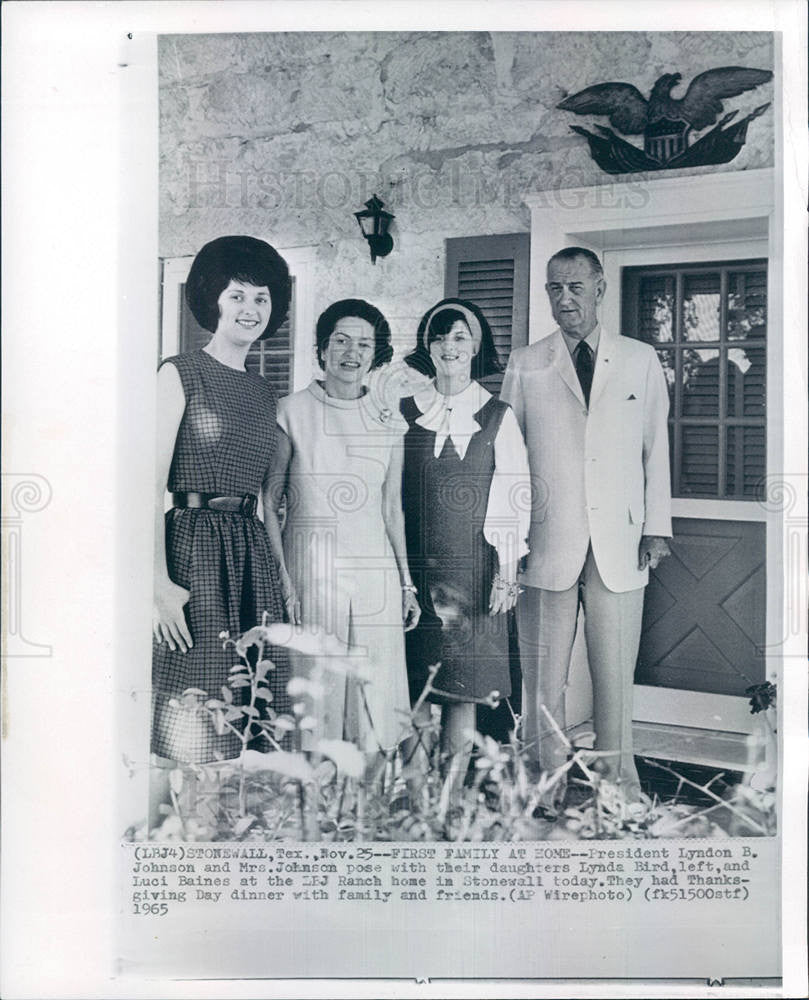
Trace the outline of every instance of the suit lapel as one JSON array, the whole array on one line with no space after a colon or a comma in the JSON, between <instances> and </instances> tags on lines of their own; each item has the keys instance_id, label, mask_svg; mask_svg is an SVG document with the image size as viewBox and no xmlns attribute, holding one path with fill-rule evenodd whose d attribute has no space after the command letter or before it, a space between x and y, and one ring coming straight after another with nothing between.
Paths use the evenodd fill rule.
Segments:
<instances>
[{"instance_id":1,"label":"suit lapel","mask_svg":"<svg viewBox=\"0 0 809 1000\"><path fill-rule=\"evenodd\" d=\"M592 409L616 365L616 340L602 326L599 342L590 397L590 409Z\"/></svg>"},{"instance_id":2,"label":"suit lapel","mask_svg":"<svg viewBox=\"0 0 809 1000\"><path fill-rule=\"evenodd\" d=\"M561 377L581 405L585 405L583 393L566 342L561 332L558 328L551 337L549 346L552 362Z\"/></svg>"}]
</instances>

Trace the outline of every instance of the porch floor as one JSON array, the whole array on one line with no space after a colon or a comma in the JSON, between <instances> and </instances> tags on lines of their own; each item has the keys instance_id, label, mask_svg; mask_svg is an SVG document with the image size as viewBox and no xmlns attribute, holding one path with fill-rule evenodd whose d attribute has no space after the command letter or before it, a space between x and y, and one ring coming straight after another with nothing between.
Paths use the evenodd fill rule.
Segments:
<instances>
[{"instance_id":1,"label":"porch floor","mask_svg":"<svg viewBox=\"0 0 809 1000\"><path fill-rule=\"evenodd\" d=\"M745 734L647 722L634 722L633 727L634 748L636 756L660 760L685 763L739 772L748 772L756 769L755 757L751 760L748 745L749 737ZM581 735L592 731L592 723L586 722L570 730L568 734L575 746L592 746L592 739L582 739Z\"/></svg>"}]
</instances>

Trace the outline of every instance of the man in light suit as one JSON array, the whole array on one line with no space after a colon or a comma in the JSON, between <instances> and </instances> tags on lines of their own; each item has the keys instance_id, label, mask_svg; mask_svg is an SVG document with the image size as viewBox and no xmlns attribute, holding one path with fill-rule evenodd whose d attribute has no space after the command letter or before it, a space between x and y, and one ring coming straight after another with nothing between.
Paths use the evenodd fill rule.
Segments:
<instances>
[{"instance_id":1,"label":"man in light suit","mask_svg":"<svg viewBox=\"0 0 809 1000\"><path fill-rule=\"evenodd\" d=\"M584 604L586 645L593 686L595 749L610 752L604 759L609 776L621 782L631 797L640 789L632 751L633 676L639 647L644 591L649 572L669 551L665 538L671 536L669 453L667 428L668 396L665 377L653 347L601 328L598 313L606 288L600 261L590 250L569 246L548 261L546 289L557 328L549 336L511 353L500 396L512 406L525 436L534 488L528 558L520 581L525 589L517 606L518 628L526 698L523 736L543 769L552 769L566 760L566 749L541 710L543 704L563 730L565 726L564 698L580 602Z\"/></svg>"}]
</instances>

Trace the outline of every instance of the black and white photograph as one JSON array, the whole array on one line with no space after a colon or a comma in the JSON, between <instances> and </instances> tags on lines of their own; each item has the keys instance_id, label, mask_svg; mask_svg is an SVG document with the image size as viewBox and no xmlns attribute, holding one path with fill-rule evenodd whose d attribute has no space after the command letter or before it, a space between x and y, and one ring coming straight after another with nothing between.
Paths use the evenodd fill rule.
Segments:
<instances>
[{"instance_id":1,"label":"black and white photograph","mask_svg":"<svg viewBox=\"0 0 809 1000\"><path fill-rule=\"evenodd\" d=\"M151 806L149 838L353 840L541 840L556 832L587 837L773 835L776 831L775 675L766 658L767 518L780 515L767 462L767 369L773 346L769 218L774 203L773 36L673 34L315 32L158 37L162 318L158 383ZM627 80L613 81L616 49Z\"/></svg>"},{"instance_id":2,"label":"black and white photograph","mask_svg":"<svg viewBox=\"0 0 809 1000\"><path fill-rule=\"evenodd\" d=\"M806 438L805 235L805 133L793 118L806 104L805 44L788 35L806 19L796 4L740 4L737 21L645 4L538 3L494 6L404 6L389 16L350 4L128 4L102 28L114 111L111 260L86 259L66 306L77 374L109 318L108 370L92 364L70 390L87 428L63 485L43 449L59 440L57 399L43 398L34 450L14 446L4 466L6 810L23 802L24 751L42 741L71 669L82 679L66 710L81 734L69 772L105 810L103 945L95 949L108 995L190 996L194 984L236 995L473 995L680 996L783 996L805 973ZM92 995L87 976L32 969L33 946L7 927L6 946L26 955L7 995ZM50 518L70 584L33 584L50 555L37 533ZM5 369L24 363L17 303L6 327ZM46 683L50 702L18 743L22 709ZM85 608L58 632L43 609L67 598ZM12 62L19 103L4 145L25 134L22 74ZM15 869L6 880L4 919L29 886ZM5 839L4 872L26 844L19 820ZM36 876L43 888L71 861L65 853ZM87 510L84 475L104 487ZM22 272L22 263L4 267L4 289ZM78 698L96 670L96 696ZM13 159L3 186L25 173Z\"/></svg>"}]
</instances>

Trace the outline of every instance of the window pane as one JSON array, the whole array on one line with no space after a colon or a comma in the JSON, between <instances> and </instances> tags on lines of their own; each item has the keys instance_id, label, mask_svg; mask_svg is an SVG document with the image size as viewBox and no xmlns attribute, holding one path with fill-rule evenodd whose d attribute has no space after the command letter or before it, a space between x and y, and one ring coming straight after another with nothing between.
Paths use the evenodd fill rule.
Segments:
<instances>
[{"instance_id":1,"label":"window pane","mask_svg":"<svg viewBox=\"0 0 809 1000\"><path fill-rule=\"evenodd\" d=\"M751 259L629 268L624 273L623 318L627 334L653 344L665 374L670 402L669 425L671 440L672 484L675 496L755 499L757 482L765 471L766 367L767 285L767 261Z\"/></svg>"},{"instance_id":2,"label":"window pane","mask_svg":"<svg viewBox=\"0 0 809 1000\"><path fill-rule=\"evenodd\" d=\"M682 404L682 416L702 416L717 417L719 404L719 384L720 378L718 349L683 350L683 364L682 381L683 385Z\"/></svg>"},{"instance_id":3,"label":"window pane","mask_svg":"<svg viewBox=\"0 0 809 1000\"><path fill-rule=\"evenodd\" d=\"M761 490L761 483L766 471L766 447L765 428L740 426L727 428L726 491L728 497L753 499L759 497Z\"/></svg>"},{"instance_id":4,"label":"window pane","mask_svg":"<svg viewBox=\"0 0 809 1000\"><path fill-rule=\"evenodd\" d=\"M766 325L767 321L766 306L767 280L766 268L760 270L740 272L728 272L728 288L727 339L732 340L741 340L766 336Z\"/></svg>"},{"instance_id":5,"label":"window pane","mask_svg":"<svg viewBox=\"0 0 809 1000\"><path fill-rule=\"evenodd\" d=\"M657 355L663 369L667 385L669 397L669 415L673 417L675 410L675 396L674 396L676 377L675 362L675 350L658 350Z\"/></svg>"},{"instance_id":6,"label":"window pane","mask_svg":"<svg viewBox=\"0 0 809 1000\"><path fill-rule=\"evenodd\" d=\"M715 342L720 340L719 320L720 316L720 276L718 272L684 276L683 323L683 339L690 341Z\"/></svg>"},{"instance_id":7,"label":"window pane","mask_svg":"<svg viewBox=\"0 0 809 1000\"><path fill-rule=\"evenodd\" d=\"M765 374L766 352L764 348L748 348L734 347L728 349L728 362L727 366L728 378L727 417L765 417Z\"/></svg>"},{"instance_id":8,"label":"window pane","mask_svg":"<svg viewBox=\"0 0 809 1000\"><path fill-rule=\"evenodd\" d=\"M650 343L672 342L674 338L674 306L676 282L674 277L670 275L644 277L640 282L639 297L639 338Z\"/></svg>"},{"instance_id":9,"label":"window pane","mask_svg":"<svg viewBox=\"0 0 809 1000\"><path fill-rule=\"evenodd\" d=\"M718 429L714 427L690 426L682 426L682 448L680 478L680 491L682 495L695 495L716 496L718 488Z\"/></svg>"}]
</instances>

